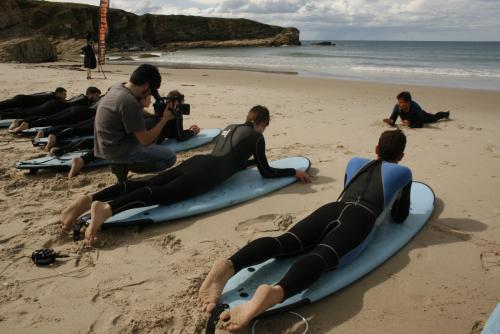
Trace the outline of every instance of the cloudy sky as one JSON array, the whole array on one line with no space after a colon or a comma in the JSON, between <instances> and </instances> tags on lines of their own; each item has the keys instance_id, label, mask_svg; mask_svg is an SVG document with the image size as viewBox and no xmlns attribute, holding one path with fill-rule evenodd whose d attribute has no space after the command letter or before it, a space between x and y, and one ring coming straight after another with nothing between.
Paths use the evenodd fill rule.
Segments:
<instances>
[{"instance_id":1,"label":"cloudy sky","mask_svg":"<svg viewBox=\"0 0 500 334\"><path fill-rule=\"evenodd\" d=\"M293 26L301 30L301 39L362 40L487 40L500 41L500 0L182 0L110 0L111 7L133 12L137 14L175 14L238 18L246 18L269 24L284 26ZM100 0L66 0L64 1L98 5Z\"/></svg>"}]
</instances>

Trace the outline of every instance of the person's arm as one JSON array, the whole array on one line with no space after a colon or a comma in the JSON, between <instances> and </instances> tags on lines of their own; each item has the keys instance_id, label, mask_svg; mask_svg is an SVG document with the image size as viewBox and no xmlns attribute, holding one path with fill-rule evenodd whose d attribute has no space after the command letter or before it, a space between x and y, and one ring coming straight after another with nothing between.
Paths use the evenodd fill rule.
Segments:
<instances>
[{"instance_id":1,"label":"person's arm","mask_svg":"<svg viewBox=\"0 0 500 334\"><path fill-rule=\"evenodd\" d=\"M392 126L396 123L399 113L399 108L397 104L396 104L393 109L392 113L391 113L390 117L383 120L384 122L385 123Z\"/></svg>"},{"instance_id":2,"label":"person's arm","mask_svg":"<svg viewBox=\"0 0 500 334\"><path fill-rule=\"evenodd\" d=\"M142 145L147 146L155 142L156 139L160 134L163 128L168 121L174 118L174 117L170 111L165 110L162 117L158 123L152 128L148 130L137 131L133 132L136 138Z\"/></svg>"},{"instance_id":3,"label":"person's arm","mask_svg":"<svg viewBox=\"0 0 500 334\"><path fill-rule=\"evenodd\" d=\"M403 188L401 193L394 203L391 209L391 215L395 223L399 224L404 222L409 215L410 205L410 196L411 190L412 180L410 180L407 185Z\"/></svg>"},{"instance_id":4,"label":"person's arm","mask_svg":"<svg viewBox=\"0 0 500 334\"><path fill-rule=\"evenodd\" d=\"M269 166L265 152L265 142L264 138L261 134L256 141L254 154L255 162L260 173L262 177L267 178L276 178L290 176L294 176L300 180L304 183L308 183L311 181L309 175L305 172L297 170L293 168L286 168L282 169Z\"/></svg>"}]
</instances>

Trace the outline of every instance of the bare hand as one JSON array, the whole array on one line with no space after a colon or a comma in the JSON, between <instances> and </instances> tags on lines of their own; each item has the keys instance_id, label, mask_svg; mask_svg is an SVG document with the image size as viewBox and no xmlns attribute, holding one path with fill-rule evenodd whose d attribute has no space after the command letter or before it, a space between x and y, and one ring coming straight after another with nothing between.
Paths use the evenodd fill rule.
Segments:
<instances>
[{"instance_id":1,"label":"bare hand","mask_svg":"<svg viewBox=\"0 0 500 334\"><path fill-rule=\"evenodd\" d=\"M200 128L196 125L192 125L189 129L189 130L193 131L196 136L200 131Z\"/></svg>"},{"instance_id":2,"label":"bare hand","mask_svg":"<svg viewBox=\"0 0 500 334\"><path fill-rule=\"evenodd\" d=\"M408 126L409 127L411 123L409 120L402 120L402 124L405 126Z\"/></svg>"},{"instance_id":3,"label":"bare hand","mask_svg":"<svg viewBox=\"0 0 500 334\"><path fill-rule=\"evenodd\" d=\"M311 183L311 176L306 172L297 170L295 176L298 179L304 184Z\"/></svg>"},{"instance_id":4,"label":"bare hand","mask_svg":"<svg viewBox=\"0 0 500 334\"><path fill-rule=\"evenodd\" d=\"M175 118L171 110L166 107L163 113L162 118L165 122L168 122L174 119Z\"/></svg>"},{"instance_id":5,"label":"bare hand","mask_svg":"<svg viewBox=\"0 0 500 334\"><path fill-rule=\"evenodd\" d=\"M384 119L383 118L383 122L387 124L392 126L393 124L393 123L392 119L388 118Z\"/></svg>"}]
</instances>

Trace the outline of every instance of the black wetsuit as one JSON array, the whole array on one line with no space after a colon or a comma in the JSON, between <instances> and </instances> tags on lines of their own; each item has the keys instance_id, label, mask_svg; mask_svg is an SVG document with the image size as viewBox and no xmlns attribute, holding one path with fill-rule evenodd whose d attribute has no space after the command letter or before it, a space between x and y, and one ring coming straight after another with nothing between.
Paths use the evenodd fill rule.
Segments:
<instances>
[{"instance_id":1,"label":"black wetsuit","mask_svg":"<svg viewBox=\"0 0 500 334\"><path fill-rule=\"evenodd\" d=\"M30 128L35 127L53 126L66 125L69 127L83 121L85 121L95 117L96 111L96 107L82 105L72 106L73 107L66 108L59 112L50 116L45 117L35 116L23 119L24 122L28 123Z\"/></svg>"},{"instance_id":2,"label":"black wetsuit","mask_svg":"<svg viewBox=\"0 0 500 334\"><path fill-rule=\"evenodd\" d=\"M331 270L350 261L361 252L369 241L374 229L374 225L377 218L396 195L398 190L402 190L400 196L393 204L391 213L395 223L402 223L409 214L411 182L411 172L405 167L386 163L379 160L366 163L362 166L358 160L350 164L351 170L346 172L346 186L340 201L329 203L321 207L295 225L287 232L277 237L265 237L254 240L233 255L230 259L236 272L246 267L257 264L272 258L291 256L310 251L295 262L287 273L277 285L281 286L285 293L285 299L297 294L308 287L318 279L323 272Z\"/></svg>"},{"instance_id":3,"label":"black wetsuit","mask_svg":"<svg viewBox=\"0 0 500 334\"><path fill-rule=\"evenodd\" d=\"M432 123L436 122L441 119L449 117L449 112L445 112L441 111L434 114L429 113L424 110L414 101L410 101L410 106L408 112L404 112L400 110L398 104L395 105L391 114L390 118L392 121L392 126L396 123L398 116L403 120L407 120L410 121L410 128L421 128L427 123Z\"/></svg>"},{"instance_id":4,"label":"black wetsuit","mask_svg":"<svg viewBox=\"0 0 500 334\"><path fill-rule=\"evenodd\" d=\"M81 95L66 101L63 101L59 99L50 100L38 106L33 107L29 108L20 108L8 109L2 112L2 118L7 119L20 119L22 120L31 117L46 117L57 113L63 110L63 109L79 105L88 106L92 103L85 95Z\"/></svg>"},{"instance_id":5,"label":"black wetsuit","mask_svg":"<svg viewBox=\"0 0 500 334\"><path fill-rule=\"evenodd\" d=\"M56 147L53 153L57 156L60 156L64 154L78 150L82 150L93 149L94 140L93 139L94 123L95 117L91 118L72 125L67 124L56 126L43 130L45 136L52 134L56 137ZM59 144L62 140L74 138L76 137L81 137L81 139L77 141L71 141L70 143L63 145Z\"/></svg>"},{"instance_id":6,"label":"black wetsuit","mask_svg":"<svg viewBox=\"0 0 500 334\"><path fill-rule=\"evenodd\" d=\"M176 117L175 119L170 121L166 123L157 141L157 143L163 142L165 138L172 139L176 139L179 141L184 141L194 136L196 134L191 130L183 128L183 119L182 114L180 117Z\"/></svg>"},{"instance_id":7,"label":"black wetsuit","mask_svg":"<svg viewBox=\"0 0 500 334\"><path fill-rule=\"evenodd\" d=\"M265 143L263 135L255 130L251 123L236 125L229 125L218 138L211 154L207 155L195 155L181 164L146 181L126 181L107 188L93 195L93 200L108 201L114 214L127 209L158 204L165 205L186 199L205 192L224 181L235 173L249 167L249 158L253 156L256 164L261 175L266 178L273 178L296 175L295 169L277 169L269 166L265 153Z\"/></svg>"},{"instance_id":8,"label":"black wetsuit","mask_svg":"<svg viewBox=\"0 0 500 334\"><path fill-rule=\"evenodd\" d=\"M8 118L3 116L3 111L14 108L29 108L37 106L42 104L48 101L56 98L54 92L44 92L42 93L38 93L27 95L22 95L22 94L14 96L13 98L2 101L0 101L0 115L4 118Z\"/></svg>"},{"instance_id":9,"label":"black wetsuit","mask_svg":"<svg viewBox=\"0 0 500 334\"><path fill-rule=\"evenodd\" d=\"M84 67L87 68L91 69L95 69L97 66L96 58L94 50L92 46L88 44L80 49L84 52Z\"/></svg>"}]
</instances>

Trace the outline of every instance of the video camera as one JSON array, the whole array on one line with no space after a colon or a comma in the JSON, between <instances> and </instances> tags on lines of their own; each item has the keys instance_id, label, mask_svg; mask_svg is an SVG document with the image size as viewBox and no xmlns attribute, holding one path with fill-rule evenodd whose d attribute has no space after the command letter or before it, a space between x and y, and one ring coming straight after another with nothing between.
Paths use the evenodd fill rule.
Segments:
<instances>
[{"instance_id":1,"label":"video camera","mask_svg":"<svg viewBox=\"0 0 500 334\"><path fill-rule=\"evenodd\" d=\"M165 110L166 106L169 101L179 101L179 102L184 100L184 95L181 94L174 97L161 97L157 89L151 91L152 96L155 98L155 103L153 104L154 110L154 114L159 117L162 117ZM190 104L179 103L171 111L175 118L183 117L181 115L190 115Z\"/></svg>"}]
</instances>

